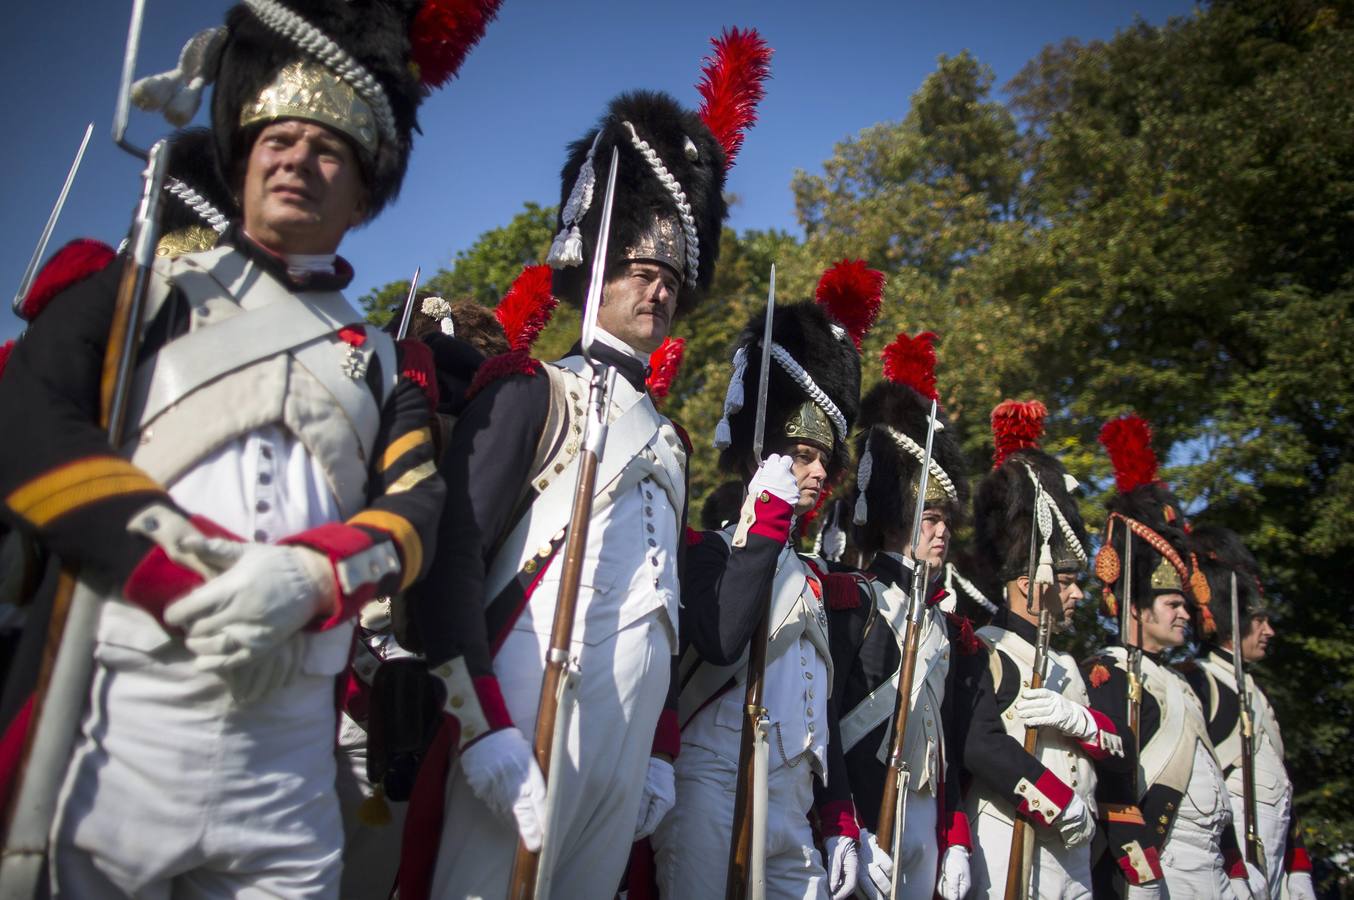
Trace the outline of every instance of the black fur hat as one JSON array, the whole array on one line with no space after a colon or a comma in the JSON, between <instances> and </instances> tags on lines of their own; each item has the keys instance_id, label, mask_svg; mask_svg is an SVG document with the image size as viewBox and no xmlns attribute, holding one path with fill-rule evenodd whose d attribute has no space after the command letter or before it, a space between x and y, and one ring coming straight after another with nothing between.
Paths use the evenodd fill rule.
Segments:
<instances>
[{"instance_id":1,"label":"black fur hat","mask_svg":"<svg viewBox=\"0 0 1354 900\"><path fill-rule=\"evenodd\" d=\"M239 216L233 195L220 178L213 137L210 130L198 127L181 130L170 137L166 164L165 197L161 205L160 233L167 237L190 229L201 232L207 229L221 234Z\"/></svg>"},{"instance_id":2,"label":"black fur hat","mask_svg":"<svg viewBox=\"0 0 1354 900\"><path fill-rule=\"evenodd\" d=\"M1034 526L1036 488L1030 476L1031 470L1037 478L1044 494L1056 509L1049 518L1053 533L1048 540L1055 574L1080 574L1086 570L1088 538L1076 501L1067 485L1067 472L1058 460L1040 449L1030 448L1013 452L982 479L975 494L974 505L975 554L985 582L1003 585L1028 573L1032 530Z\"/></svg>"},{"instance_id":3,"label":"black fur hat","mask_svg":"<svg viewBox=\"0 0 1354 900\"><path fill-rule=\"evenodd\" d=\"M803 302L776 307L771 338L789 359L803 370L835 409L835 415L817 399L814 404L826 414L833 439L827 467L830 484L850 465L847 438L859 412L860 356L850 334L817 303ZM728 473L745 480L752 455L764 316L754 314L741 333L735 348L735 367L725 405L725 416L716 432L716 446L721 448L719 466ZM812 396L774 355L769 368L765 451L785 440L785 425Z\"/></svg>"},{"instance_id":4,"label":"black fur hat","mask_svg":"<svg viewBox=\"0 0 1354 900\"><path fill-rule=\"evenodd\" d=\"M1200 568L1207 580L1213 598L1212 611L1217 626L1219 639L1230 641L1232 636L1231 595L1231 575L1236 574L1238 608L1243 626L1243 638L1252 618L1270 615L1263 596L1258 563L1237 533L1220 525L1203 524L1193 526L1188 536L1189 543Z\"/></svg>"},{"instance_id":5,"label":"black fur hat","mask_svg":"<svg viewBox=\"0 0 1354 900\"><path fill-rule=\"evenodd\" d=\"M886 531L892 529L909 534L915 515L917 485L928 428L930 399L906 384L885 380L874 387L862 401L855 449L859 466L853 496L855 540L868 557L882 548ZM931 472L928 482L926 508L945 508L952 528L958 525L966 513L969 497L967 466L961 448L946 426L945 415L937 412L938 427L933 439Z\"/></svg>"},{"instance_id":6,"label":"black fur hat","mask_svg":"<svg viewBox=\"0 0 1354 900\"><path fill-rule=\"evenodd\" d=\"M683 282L678 294L678 314L693 308L711 285L719 253L720 232L728 210L723 197L727 160L719 142L698 116L664 93L637 91L614 98L598 125L568 147L568 158L561 172L559 234L550 254L556 296L581 308L591 275L591 264L598 242L604 196L613 147L619 152L619 165L606 267L633 258L655 258L675 267ZM677 200L655 169L659 164L683 191L686 215L680 214ZM656 221L671 229L657 254L650 245ZM566 250L571 238L582 243Z\"/></svg>"}]
</instances>

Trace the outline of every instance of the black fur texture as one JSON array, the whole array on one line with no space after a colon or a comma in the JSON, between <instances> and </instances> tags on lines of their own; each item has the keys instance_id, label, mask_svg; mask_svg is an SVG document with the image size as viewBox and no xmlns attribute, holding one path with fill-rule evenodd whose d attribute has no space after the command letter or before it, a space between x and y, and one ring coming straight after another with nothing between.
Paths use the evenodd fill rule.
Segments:
<instances>
[{"instance_id":1,"label":"black fur texture","mask_svg":"<svg viewBox=\"0 0 1354 900\"><path fill-rule=\"evenodd\" d=\"M1232 636L1231 595L1231 574L1236 572L1238 606L1243 626L1243 637L1249 629L1250 619L1257 616L1269 616L1269 611L1261 595L1259 565L1238 534L1230 529L1219 525L1201 524L1193 527L1188 537L1190 547L1197 556L1200 569L1208 580L1211 596L1210 609L1216 623L1218 639L1230 641Z\"/></svg>"},{"instance_id":2,"label":"black fur texture","mask_svg":"<svg viewBox=\"0 0 1354 900\"><path fill-rule=\"evenodd\" d=\"M180 130L170 137L166 173L195 190L232 221L238 221L239 215L233 194L221 179L213 136L209 129L197 127ZM160 230L162 234L168 234L194 225L208 227L206 221L184 201L166 191L161 206Z\"/></svg>"},{"instance_id":3,"label":"black fur texture","mask_svg":"<svg viewBox=\"0 0 1354 900\"><path fill-rule=\"evenodd\" d=\"M720 232L728 211L723 196L727 163L720 144L695 112L689 111L666 93L636 91L615 97L599 124L568 147L568 158L561 172L560 217L599 129L602 133L593 161L597 180L592 203L581 222L584 264L554 270L553 291L556 296L580 309L585 297L598 240L605 190L613 147L619 148L619 164L608 249L608 271L647 228L656 216L676 216L675 201L633 143L625 122L631 123L639 137L648 143L683 189L696 224L699 246L699 266L694 290L684 282L678 294L678 316L696 306L711 286L719 253ZM689 160L684 149L688 137L697 149L696 160ZM562 225L562 218L557 218L557 231Z\"/></svg>"},{"instance_id":4,"label":"black fur texture","mask_svg":"<svg viewBox=\"0 0 1354 900\"><path fill-rule=\"evenodd\" d=\"M1157 482L1142 485L1125 494L1116 494L1105 504L1108 512L1117 512L1142 523L1163 537L1188 565L1189 556L1187 539L1179 513L1180 502L1163 483ZM1113 524L1113 546L1119 555L1121 570L1119 578L1109 586L1117 597L1122 597L1123 567L1125 560L1125 541L1131 537L1133 543L1132 588L1132 606L1145 610L1151 608L1155 594L1151 585L1152 574L1164 558L1145 539L1134 534L1120 521ZM1195 606L1189 584L1185 582L1182 590L1193 613ZM1167 521L1167 508L1175 512L1175 522Z\"/></svg>"}]
</instances>

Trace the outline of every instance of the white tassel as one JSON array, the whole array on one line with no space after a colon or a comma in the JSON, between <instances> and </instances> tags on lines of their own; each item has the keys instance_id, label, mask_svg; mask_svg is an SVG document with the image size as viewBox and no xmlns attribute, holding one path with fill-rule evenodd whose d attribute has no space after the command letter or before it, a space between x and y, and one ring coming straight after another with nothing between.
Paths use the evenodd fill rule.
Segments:
<instances>
[{"instance_id":1,"label":"white tassel","mask_svg":"<svg viewBox=\"0 0 1354 900\"><path fill-rule=\"evenodd\" d=\"M869 437L866 438L866 445L858 466L857 477L858 494L854 508L853 521L855 525L864 525L868 520L868 505L866 497L872 474L873 459L870 447Z\"/></svg>"},{"instance_id":2,"label":"white tassel","mask_svg":"<svg viewBox=\"0 0 1354 900\"><path fill-rule=\"evenodd\" d=\"M730 446L732 442L731 429L728 418L724 417L719 420L716 427L714 441L714 447L721 450Z\"/></svg>"},{"instance_id":3,"label":"white tassel","mask_svg":"<svg viewBox=\"0 0 1354 900\"><path fill-rule=\"evenodd\" d=\"M450 316L442 318L439 322L441 333L448 336L455 336L455 328L454 321Z\"/></svg>"},{"instance_id":4,"label":"white tassel","mask_svg":"<svg viewBox=\"0 0 1354 900\"><path fill-rule=\"evenodd\" d=\"M846 537L844 531L834 521L821 530L820 535L821 554L827 561L839 562L844 554L846 547Z\"/></svg>"},{"instance_id":5,"label":"white tassel","mask_svg":"<svg viewBox=\"0 0 1354 900\"><path fill-rule=\"evenodd\" d=\"M1036 572L1036 583L1042 585L1053 585L1055 581L1052 562L1051 547L1050 543L1046 539L1042 544L1039 562Z\"/></svg>"},{"instance_id":6,"label":"white tassel","mask_svg":"<svg viewBox=\"0 0 1354 900\"><path fill-rule=\"evenodd\" d=\"M177 67L170 71L149 76L134 82L131 91L131 99L139 108L149 111L160 111L171 124L181 127L189 123L198 110L203 89L208 83L212 65L228 32L225 27L219 26L199 32L191 37L181 49Z\"/></svg>"}]
</instances>

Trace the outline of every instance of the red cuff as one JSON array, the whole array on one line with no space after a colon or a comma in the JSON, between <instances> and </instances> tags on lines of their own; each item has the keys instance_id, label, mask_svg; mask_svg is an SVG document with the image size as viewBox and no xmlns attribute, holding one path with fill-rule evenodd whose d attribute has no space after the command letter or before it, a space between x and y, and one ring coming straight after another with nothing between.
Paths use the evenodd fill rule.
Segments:
<instances>
[{"instance_id":1,"label":"red cuff","mask_svg":"<svg viewBox=\"0 0 1354 900\"><path fill-rule=\"evenodd\" d=\"M1312 872L1312 865L1307 852L1304 847L1296 847L1289 850L1285 857L1285 870L1290 873L1299 872Z\"/></svg>"},{"instance_id":2,"label":"red cuff","mask_svg":"<svg viewBox=\"0 0 1354 900\"><path fill-rule=\"evenodd\" d=\"M327 630L355 616L362 607L377 595L380 578L363 578L355 583L345 584L345 579L339 569L339 565L360 553L371 549L376 544L370 534L359 528L341 523L327 523L282 540L279 544L305 546L326 556L330 561L338 591L338 599L332 614L323 620L318 619L309 627L313 630Z\"/></svg>"},{"instance_id":3,"label":"red cuff","mask_svg":"<svg viewBox=\"0 0 1354 900\"><path fill-rule=\"evenodd\" d=\"M749 529L749 533L769 538L783 544L788 540L793 513L793 506L782 499L763 490L758 496L754 505L755 520Z\"/></svg>"},{"instance_id":4,"label":"red cuff","mask_svg":"<svg viewBox=\"0 0 1354 900\"><path fill-rule=\"evenodd\" d=\"M676 709L664 709L660 714L656 729L651 754L665 754L676 760L680 750L680 728Z\"/></svg>"},{"instance_id":5,"label":"red cuff","mask_svg":"<svg viewBox=\"0 0 1354 900\"><path fill-rule=\"evenodd\" d=\"M954 811L947 814L949 821L943 825L942 836L942 850L952 846L960 846L972 852L973 847L969 820L963 811Z\"/></svg>"},{"instance_id":6,"label":"red cuff","mask_svg":"<svg viewBox=\"0 0 1354 900\"><path fill-rule=\"evenodd\" d=\"M849 800L827 802L817 810L823 837L836 836L845 836L855 840L859 840L860 832L857 822L853 803Z\"/></svg>"},{"instance_id":7,"label":"red cuff","mask_svg":"<svg viewBox=\"0 0 1354 900\"><path fill-rule=\"evenodd\" d=\"M483 714L492 732L513 726L513 721L507 709L497 678L493 674L472 678L473 686Z\"/></svg>"},{"instance_id":8,"label":"red cuff","mask_svg":"<svg viewBox=\"0 0 1354 900\"><path fill-rule=\"evenodd\" d=\"M1143 848L1136 840L1123 848L1126 852L1117 857L1117 862L1124 874L1126 882L1131 885L1140 885L1163 879L1159 855L1156 847L1150 846Z\"/></svg>"},{"instance_id":9,"label":"red cuff","mask_svg":"<svg viewBox=\"0 0 1354 900\"><path fill-rule=\"evenodd\" d=\"M1018 812L1039 825L1051 825L1071 800L1073 793L1072 789L1046 769L1032 786L1025 778L1017 786L1017 794L1020 798L1017 808Z\"/></svg>"},{"instance_id":10,"label":"red cuff","mask_svg":"<svg viewBox=\"0 0 1354 900\"><path fill-rule=\"evenodd\" d=\"M1097 733L1092 735L1090 739L1078 743L1090 758L1097 761L1105 759L1113 755L1104 745L1103 735L1117 736L1113 721L1103 713L1091 707L1086 707L1092 718L1097 728Z\"/></svg>"},{"instance_id":11,"label":"red cuff","mask_svg":"<svg viewBox=\"0 0 1354 900\"><path fill-rule=\"evenodd\" d=\"M196 572L176 562L157 543L141 560L132 571L123 587L123 596L130 602L145 610L167 631L174 632L164 621L164 611L171 604L204 583L203 577ZM203 516L190 516L189 520L203 536L239 541L239 537Z\"/></svg>"},{"instance_id":12,"label":"red cuff","mask_svg":"<svg viewBox=\"0 0 1354 900\"><path fill-rule=\"evenodd\" d=\"M1224 865L1229 879L1247 879L1248 875L1244 858L1238 848L1223 848Z\"/></svg>"}]
</instances>

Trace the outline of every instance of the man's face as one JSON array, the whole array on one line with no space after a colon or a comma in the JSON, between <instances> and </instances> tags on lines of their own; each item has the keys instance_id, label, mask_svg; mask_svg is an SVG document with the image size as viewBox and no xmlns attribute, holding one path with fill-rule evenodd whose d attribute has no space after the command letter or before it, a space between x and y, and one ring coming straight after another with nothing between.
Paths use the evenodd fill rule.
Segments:
<instances>
[{"instance_id":1,"label":"man's face","mask_svg":"<svg viewBox=\"0 0 1354 900\"><path fill-rule=\"evenodd\" d=\"M951 538L951 532L948 519L944 510L939 508L928 508L923 511L921 523L921 538L917 547L917 558L929 566L932 576L936 575L944 564ZM911 556L911 542L909 541L907 555Z\"/></svg>"},{"instance_id":2,"label":"man's face","mask_svg":"<svg viewBox=\"0 0 1354 900\"><path fill-rule=\"evenodd\" d=\"M1141 644L1143 649L1149 652L1158 652L1164 649L1182 646L1186 642L1189 624L1189 616L1184 596L1177 592L1157 594L1150 609L1143 610Z\"/></svg>"},{"instance_id":3,"label":"man's face","mask_svg":"<svg viewBox=\"0 0 1354 900\"><path fill-rule=\"evenodd\" d=\"M802 443L793 445L787 450L792 460L792 471L800 491L800 498L793 510L796 515L802 515L813 509L822 493L827 477L826 467L827 455L825 451L813 444Z\"/></svg>"},{"instance_id":4,"label":"man's face","mask_svg":"<svg viewBox=\"0 0 1354 900\"><path fill-rule=\"evenodd\" d=\"M1256 616L1249 621L1247 630L1242 639L1242 651L1243 661L1252 662L1263 660L1267 655L1269 642L1274 637L1275 632L1267 616Z\"/></svg>"},{"instance_id":5,"label":"man's face","mask_svg":"<svg viewBox=\"0 0 1354 900\"><path fill-rule=\"evenodd\" d=\"M1063 627L1070 625L1076 606L1083 600L1085 595L1079 584L1077 575L1070 573L1059 573L1056 577L1062 612L1062 619L1058 626Z\"/></svg>"},{"instance_id":6,"label":"man's face","mask_svg":"<svg viewBox=\"0 0 1354 900\"><path fill-rule=\"evenodd\" d=\"M1078 582L1077 575L1069 573L1060 573L1055 577L1061 610L1060 618L1052 623L1055 629L1060 630L1070 624L1076 605L1084 598L1084 594ZM1027 601L1028 577L1023 575L1014 580L1015 589L1008 592L1011 613L1037 625L1042 598L1036 598L1032 611ZM1050 611L1058 611L1050 604Z\"/></svg>"},{"instance_id":7,"label":"man's face","mask_svg":"<svg viewBox=\"0 0 1354 900\"><path fill-rule=\"evenodd\" d=\"M605 282L597 325L638 351L650 353L657 349L669 332L677 303L679 284L677 275L667 266L650 262L629 262Z\"/></svg>"},{"instance_id":8,"label":"man's face","mask_svg":"<svg viewBox=\"0 0 1354 900\"><path fill-rule=\"evenodd\" d=\"M362 221L366 211L366 194L358 161L350 144L322 125L298 120L283 120L266 125L257 135L248 157L240 198L245 232L266 248L278 254L323 254L335 252L345 232Z\"/></svg>"}]
</instances>

